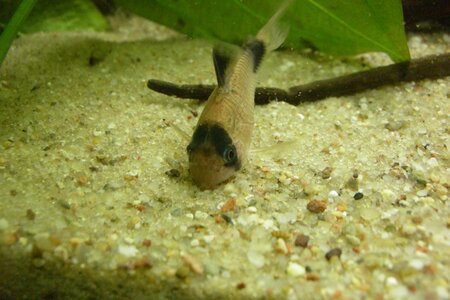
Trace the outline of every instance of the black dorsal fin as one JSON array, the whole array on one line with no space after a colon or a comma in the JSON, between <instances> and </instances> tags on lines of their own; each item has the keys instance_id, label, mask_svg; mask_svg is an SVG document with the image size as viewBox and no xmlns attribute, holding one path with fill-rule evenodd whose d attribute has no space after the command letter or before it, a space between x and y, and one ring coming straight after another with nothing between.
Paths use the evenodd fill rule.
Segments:
<instances>
[{"instance_id":1,"label":"black dorsal fin","mask_svg":"<svg viewBox=\"0 0 450 300\"><path fill-rule=\"evenodd\" d=\"M265 45L262 41L255 39L246 44L245 48L249 50L252 53L253 57L253 70L256 74L256 72L261 63L263 58L266 51Z\"/></svg>"},{"instance_id":2,"label":"black dorsal fin","mask_svg":"<svg viewBox=\"0 0 450 300\"><path fill-rule=\"evenodd\" d=\"M219 43L214 47L213 52L213 58L216 75L219 86L225 86L227 78L227 71L231 65L235 62L236 58L241 50L241 48L231 44L223 43Z\"/></svg>"},{"instance_id":3,"label":"black dorsal fin","mask_svg":"<svg viewBox=\"0 0 450 300\"><path fill-rule=\"evenodd\" d=\"M218 84L220 86L224 86L225 83L226 71L230 64L231 60L229 53L228 53L221 48L215 47L213 50L213 58L215 70L216 75Z\"/></svg>"}]
</instances>

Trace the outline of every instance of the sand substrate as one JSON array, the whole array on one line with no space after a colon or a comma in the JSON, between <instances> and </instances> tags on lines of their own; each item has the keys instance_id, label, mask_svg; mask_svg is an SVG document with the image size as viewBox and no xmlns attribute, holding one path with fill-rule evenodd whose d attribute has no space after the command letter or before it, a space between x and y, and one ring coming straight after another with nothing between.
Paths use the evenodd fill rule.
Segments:
<instances>
[{"instance_id":1,"label":"sand substrate","mask_svg":"<svg viewBox=\"0 0 450 300\"><path fill-rule=\"evenodd\" d=\"M215 79L209 42L182 38L157 41L149 34L131 41L123 31L109 34L81 33L49 33L24 36L16 40L0 71L0 299L448 299L450 275L450 163L450 78L403 84L297 106L275 103L256 108L256 124L250 160L232 181L213 191L200 191L189 178L185 148L188 143L170 124L191 135L203 106L194 100L179 100L146 89L146 80L154 78L180 83L214 84ZM344 59L333 59L308 52L302 53L284 50L269 55L262 65L259 86L286 87L390 63L386 55L374 54ZM450 35L437 33L425 35L409 35L409 43L413 57L450 52Z\"/></svg>"}]
</instances>

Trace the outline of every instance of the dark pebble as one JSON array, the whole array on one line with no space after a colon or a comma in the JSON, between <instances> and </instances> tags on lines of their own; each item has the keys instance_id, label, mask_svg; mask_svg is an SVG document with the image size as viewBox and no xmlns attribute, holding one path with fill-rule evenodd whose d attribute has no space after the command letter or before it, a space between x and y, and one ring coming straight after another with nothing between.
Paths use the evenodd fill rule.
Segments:
<instances>
[{"instance_id":1,"label":"dark pebble","mask_svg":"<svg viewBox=\"0 0 450 300\"><path fill-rule=\"evenodd\" d=\"M326 253L325 258L329 261L333 256L337 256L339 259L342 253L342 250L339 248L335 248L330 250Z\"/></svg>"},{"instance_id":2,"label":"dark pebble","mask_svg":"<svg viewBox=\"0 0 450 300\"><path fill-rule=\"evenodd\" d=\"M36 213L31 209L27 209L26 214L27 219L32 220L34 220L36 216Z\"/></svg>"},{"instance_id":3,"label":"dark pebble","mask_svg":"<svg viewBox=\"0 0 450 300\"><path fill-rule=\"evenodd\" d=\"M238 290L244 289L246 286L247 285L243 282L241 282L237 284L236 287Z\"/></svg>"},{"instance_id":4,"label":"dark pebble","mask_svg":"<svg viewBox=\"0 0 450 300\"><path fill-rule=\"evenodd\" d=\"M356 200L359 200L363 198L364 197L363 193L359 192L357 192L355 193L353 198Z\"/></svg>"},{"instance_id":5,"label":"dark pebble","mask_svg":"<svg viewBox=\"0 0 450 300\"><path fill-rule=\"evenodd\" d=\"M172 178L176 178L181 176L179 175L181 175L179 170L175 169L170 169L170 170L165 172L166 175Z\"/></svg>"},{"instance_id":6,"label":"dark pebble","mask_svg":"<svg viewBox=\"0 0 450 300\"><path fill-rule=\"evenodd\" d=\"M226 214L221 214L221 216L227 223L232 225L234 224L232 218Z\"/></svg>"},{"instance_id":7,"label":"dark pebble","mask_svg":"<svg viewBox=\"0 0 450 300\"><path fill-rule=\"evenodd\" d=\"M302 234L298 234L295 240L295 246L306 248L308 245L310 239L309 236Z\"/></svg>"},{"instance_id":8,"label":"dark pebble","mask_svg":"<svg viewBox=\"0 0 450 300\"><path fill-rule=\"evenodd\" d=\"M320 172L322 179L329 179L331 176L331 174L333 170L333 168L329 167L324 168L321 172Z\"/></svg>"}]
</instances>

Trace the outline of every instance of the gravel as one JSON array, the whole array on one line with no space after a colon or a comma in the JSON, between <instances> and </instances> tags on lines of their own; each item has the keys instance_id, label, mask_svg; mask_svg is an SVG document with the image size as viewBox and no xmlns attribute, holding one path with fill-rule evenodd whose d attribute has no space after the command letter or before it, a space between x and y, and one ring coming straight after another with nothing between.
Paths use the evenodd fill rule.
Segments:
<instances>
[{"instance_id":1,"label":"gravel","mask_svg":"<svg viewBox=\"0 0 450 300\"><path fill-rule=\"evenodd\" d=\"M0 70L0 258L0 299L141 299L145 298L178 299L306 299L449 299L450 218L449 191L450 78L429 80L381 88L352 96L329 99L296 107L276 102L256 108L253 150L274 146L275 151L252 152L249 161L233 180L213 191L199 191L188 177L185 148L188 141L167 124L172 123L190 135L203 106L194 101L175 99L148 91L145 84L147 79L154 78L181 83L214 83L210 43L179 38L157 42L152 36L165 30L152 26L135 35L121 31L106 33L44 33L20 37L14 44ZM386 55L372 53L342 60L283 50L269 55L261 68L260 85L287 87L390 62ZM450 51L448 34L410 34L409 43L413 57ZM101 60L89 59L99 52L104 53Z\"/></svg>"}]
</instances>

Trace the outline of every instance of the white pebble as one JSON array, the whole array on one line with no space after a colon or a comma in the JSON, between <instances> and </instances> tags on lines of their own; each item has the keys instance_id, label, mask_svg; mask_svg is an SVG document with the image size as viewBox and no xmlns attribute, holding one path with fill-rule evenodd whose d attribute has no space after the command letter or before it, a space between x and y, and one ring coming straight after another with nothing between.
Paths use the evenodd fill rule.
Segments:
<instances>
[{"instance_id":1,"label":"white pebble","mask_svg":"<svg viewBox=\"0 0 450 300\"><path fill-rule=\"evenodd\" d=\"M439 163L435 157L431 157L433 158L430 158L427 162L430 167L435 167L439 166Z\"/></svg>"},{"instance_id":2,"label":"white pebble","mask_svg":"<svg viewBox=\"0 0 450 300\"><path fill-rule=\"evenodd\" d=\"M252 213L256 213L257 212L257 208L253 206L251 206L247 208L247 211Z\"/></svg>"},{"instance_id":3,"label":"white pebble","mask_svg":"<svg viewBox=\"0 0 450 300\"><path fill-rule=\"evenodd\" d=\"M193 239L190 244L192 247L196 247L200 245L200 243L198 239Z\"/></svg>"},{"instance_id":4,"label":"white pebble","mask_svg":"<svg viewBox=\"0 0 450 300\"><path fill-rule=\"evenodd\" d=\"M102 135L104 133L100 130L94 129L93 132L93 136L97 137Z\"/></svg>"},{"instance_id":5,"label":"white pebble","mask_svg":"<svg viewBox=\"0 0 450 300\"><path fill-rule=\"evenodd\" d=\"M271 219L267 219L266 221L265 219L262 225L266 230L270 229L274 229L275 228L274 223L275 222Z\"/></svg>"},{"instance_id":6,"label":"white pebble","mask_svg":"<svg viewBox=\"0 0 450 300\"><path fill-rule=\"evenodd\" d=\"M306 272L305 268L301 265L294 262L290 262L287 268L287 272L290 276L299 277L297 276L302 276L306 274Z\"/></svg>"},{"instance_id":7,"label":"white pebble","mask_svg":"<svg viewBox=\"0 0 450 300\"><path fill-rule=\"evenodd\" d=\"M209 243L213 241L215 237L214 235L207 235L203 237L204 241L207 243Z\"/></svg>"},{"instance_id":8,"label":"white pebble","mask_svg":"<svg viewBox=\"0 0 450 300\"><path fill-rule=\"evenodd\" d=\"M206 213L201 211L196 211L195 214L195 219L206 219L210 216Z\"/></svg>"},{"instance_id":9,"label":"white pebble","mask_svg":"<svg viewBox=\"0 0 450 300\"><path fill-rule=\"evenodd\" d=\"M253 250L249 250L247 254L247 257L250 263L259 268L263 267L265 263L265 259L263 255Z\"/></svg>"},{"instance_id":10,"label":"white pebble","mask_svg":"<svg viewBox=\"0 0 450 300\"><path fill-rule=\"evenodd\" d=\"M394 277L388 277L386 281L386 284L390 286L393 286L398 285L398 282L396 278Z\"/></svg>"},{"instance_id":11,"label":"white pebble","mask_svg":"<svg viewBox=\"0 0 450 300\"><path fill-rule=\"evenodd\" d=\"M409 265L413 268L417 270L422 270L424 266L424 263L421 261L417 259L412 259L409 263Z\"/></svg>"},{"instance_id":12,"label":"white pebble","mask_svg":"<svg viewBox=\"0 0 450 300\"><path fill-rule=\"evenodd\" d=\"M119 245L118 248L118 252L124 256L129 257L133 257L137 255L138 251L138 250L135 246L129 245Z\"/></svg>"},{"instance_id":13,"label":"white pebble","mask_svg":"<svg viewBox=\"0 0 450 300\"><path fill-rule=\"evenodd\" d=\"M424 197L428 196L428 190L424 189L417 191L416 195L420 197Z\"/></svg>"},{"instance_id":14,"label":"white pebble","mask_svg":"<svg viewBox=\"0 0 450 300\"><path fill-rule=\"evenodd\" d=\"M331 190L328 195L329 198L335 198L339 197L339 195L337 191L333 190Z\"/></svg>"},{"instance_id":15,"label":"white pebble","mask_svg":"<svg viewBox=\"0 0 450 300\"><path fill-rule=\"evenodd\" d=\"M437 292L439 298L442 299L449 299L450 297L449 292L446 290L448 289L442 286L440 286L436 288L436 292Z\"/></svg>"}]
</instances>

